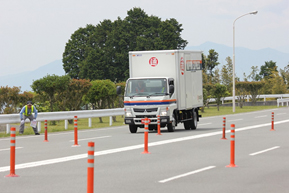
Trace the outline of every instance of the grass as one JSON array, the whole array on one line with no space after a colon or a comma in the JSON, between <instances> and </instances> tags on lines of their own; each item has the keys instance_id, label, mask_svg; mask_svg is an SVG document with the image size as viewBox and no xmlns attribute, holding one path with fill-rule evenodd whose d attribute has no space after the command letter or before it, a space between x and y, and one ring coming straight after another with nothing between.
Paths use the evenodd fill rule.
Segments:
<instances>
[{"instance_id":1,"label":"grass","mask_svg":"<svg viewBox=\"0 0 289 193\"><path fill-rule=\"evenodd\" d=\"M211 107L209 108L205 107L204 112L199 111L202 116L203 117L218 116L230 114L234 114L248 112L263 110L277 108L276 106L244 106L243 108L237 107L235 109L235 113L232 112L232 107L222 106L221 105L219 111L218 112L217 107ZM78 130L88 129L95 128L100 128L125 125L124 124L124 118L121 116L116 116L116 122L112 122L112 126L109 126L109 117L104 117L102 118L103 122L101 123L100 124L99 118L92 118L92 128L88 127L88 119L78 119ZM68 124L68 129L65 130L65 126L64 120L62 121L56 121L56 125L52 125L50 120L49 122L48 120L47 130L48 128L48 133L55 132L65 131L69 131L74 130L74 124ZM25 126L24 134L22 135L32 135L34 134L33 130L30 126L30 123L26 123ZM11 135L9 134L5 134L5 130L4 132L0 133L0 137L8 137ZM44 133L45 128L44 126L44 122L41 122L41 133ZM18 134L19 128L19 124L16 124L12 126L17 128L16 129L16 135L20 135Z\"/></svg>"},{"instance_id":2,"label":"grass","mask_svg":"<svg viewBox=\"0 0 289 193\"><path fill-rule=\"evenodd\" d=\"M232 108L231 106L220 106L219 110L218 112L217 107L211 107L209 108L205 107L204 112L199 112L202 116L203 117L218 116L232 114L242 113L256 111L270 109L278 108L277 106L243 106L243 108L236 106L235 111L235 113L233 113ZM282 107L278 107L280 108Z\"/></svg>"}]
</instances>

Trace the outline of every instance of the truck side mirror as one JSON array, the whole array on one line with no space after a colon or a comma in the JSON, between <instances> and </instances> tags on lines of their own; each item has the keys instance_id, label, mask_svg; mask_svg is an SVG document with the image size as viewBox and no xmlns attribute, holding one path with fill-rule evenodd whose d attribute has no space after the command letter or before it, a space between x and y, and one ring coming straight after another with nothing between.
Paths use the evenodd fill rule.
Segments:
<instances>
[{"instance_id":1,"label":"truck side mirror","mask_svg":"<svg viewBox=\"0 0 289 193\"><path fill-rule=\"evenodd\" d=\"M117 95L120 95L121 93L121 86L117 86L116 91Z\"/></svg>"},{"instance_id":2,"label":"truck side mirror","mask_svg":"<svg viewBox=\"0 0 289 193\"><path fill-rule=\"evenodd\" d=\"M169 93L172 94L174 93L174 85L169 85Z\"/></svg>"}]
</instances>

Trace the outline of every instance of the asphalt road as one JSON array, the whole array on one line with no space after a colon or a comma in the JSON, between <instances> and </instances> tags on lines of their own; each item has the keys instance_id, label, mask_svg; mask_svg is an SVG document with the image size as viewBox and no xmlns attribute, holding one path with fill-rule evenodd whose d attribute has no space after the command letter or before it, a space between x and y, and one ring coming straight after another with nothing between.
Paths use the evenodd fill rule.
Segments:
<instances>
[{"instance_id":1,"label":"asphalt road","mask_svg":"<svg viewBox=\"0 0 289 193\"><path fill-rule=\"evenodd\" d=\"M78 193L87 191L87 145L89 141L95 142L94 186L94 192L109 193L137 193L153 192L160 193L193 192L201 193L205 192L240 193L260 192L264 193L279 192L288 192L289 186L289 147L288 143L289 129L289 107L241 114L205 118L201 118L197 130L188 131L183 129L183 125L179 124L176 132L168 133L164 128L161 135L156 135L156 132L149 132L149 154L141 154L144 150L144 134L142 128L135 134L131 134L126 126L86 130L78 132L80 146L73 147L74 132L49 133L48 138L49 142L44 142L44 136L21 136L16 139L16 173L20 177L3 177L10 173L10 138L0 138L0 177L0 193L32 193L36 192L47 193ZM235 163L237 167L230 168L226 167L230 162L230 124L235 124L236 131L235 150ZM226 117L226 140L222 140L222 131L223 117ZM271 112L275 113L275 131L271 131Z\"/></svg>"}]
</instances>

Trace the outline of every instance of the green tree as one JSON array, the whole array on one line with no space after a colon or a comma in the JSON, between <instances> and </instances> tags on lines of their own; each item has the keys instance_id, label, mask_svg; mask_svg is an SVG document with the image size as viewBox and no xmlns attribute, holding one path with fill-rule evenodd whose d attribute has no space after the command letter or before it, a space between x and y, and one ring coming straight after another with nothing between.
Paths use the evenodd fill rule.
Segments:
<instances>
[{"instance_id":1,"label":"green tree","mask_svg":"<svg viewBox=\"0 0 289 193\"><path fill-rule=\"evenodd\" d=\"M279 72L272 71L272 74L270 76L270 85L272 85L272 94L282 94L286 93L287 88L286 87L286 83L285 85L283 78L277 73Z\"/></svg>"},{"instance_id":2,"label":"green tree","mask_svg":"<svg viewBox=\"0 0 289 193\"><path fill-rule=\"evenodd\" d=\"M246 81L242 81L244 82L238 82L237 81L236 86L238 90L239 98L240 102L240 106L242 109L243 103L245 102L245 98L248 94L249 95L252 101L253 105L256 103L257 97L260 91L264 84L264 82L262 81L255 82L255 81L250 82Z\"/></svg>"},{"instance_id":3,"label":"green tree","mask_svg":"<svg viewBox=\"0 0 289 193\"><path fill-rule=\"evenodd\" d=\"M83 105L83 101L82 99L84 96L89 90L91 86L91 84L89 80L81 79L79 80L75 79L71 79L68 86L65 91L58 95L57 98L59 102L59 107L60 109L65 111L66 110L72 111L75 110L79 110L81 109L81 105Z\"/></svg>"},{"instance_id":4,"label":"green tree","mask_svg":"<svg viewBox=\"0 0 289 193\"><path fill-rule=\"evenodd\" d=\"M43 100L43 101L47 101L45 100L48 99L50 104L50 110L52 113L54 109L53 107L55 102L59 102L60 101L56 101L57 97L58 96L66 90L69 84L70 78L68 75L62 76L52 75L48 75L44 77L33 82L33 83L31 86L34 92L38 94Z\"/></svg>"},{"instance_id":5,"label":"green tree","mask_svg":"<svg viewBox=\"0 0 289 193\"><path fill-rule=\"evenodd\" d=\"M219 71L221 71L217 68L216 68L213 73L213 78L212 76L211 81L213 84L220 83L221 83L221 77Z\"/></svg>"},{"instance_id":6,"label":"green tree","mask_svg":"<svg viewBox=\"0 0 289 193\"><path fill-rule=\"evenodd\" d=\"M247 92L250 94L250 97L252 101L252 102L254 106L257 100L257 96L258 96L260 91L263 86L264 82L262 81L255 82L253 81L254 82L250 82L246 83L248 84L246 87Z\"/></svg>"},{"instance_id":7,"label":"green tree","mask_svg":"<svg viewBox=\"0 0 289 193\"><path fill-rule=\"evenodd\" d=\"M246 99L248 94L247 87L248 84L246 82L242 82L238 81L235 86L236 88L236 95L239 102L240 109L241 108L242 108Z\"/></svg>"},{"instance_id":8,"label":"green tree","mask_svg":"<svg viewBox=\"0 0 289 193\"><path fill-rule=\"evenodd\" d=\"M262 89L262 93L265 94L281 94L286 93L287 90L286 85L283 78L279 74L278 72L274 71L272 71L270 75L266 78L264 79L264 83Z\"/></svg>"},{"instance_id":9,"label":"green tree","mask_svg":"<svg viewBox=\"0 0 289 193\"><path fill-rule=\"evenodd\" d=\"M5 87L1 86L0 89L0 113L8 114L15 113L18 111L20 100L19 94L21 89L21 87L12 87L12 88L7 86Z\"/></svg>"},{"instance_id":10,"label":"green tree","mask_svg":"<svg viewBox=\"0 0 289 193\"><path fill-rule=\"evenodd\" d=\"M247 78L252 80L253 81L260 81L262 79L259 73L258 74L259 71L258 66L252 66L251 68L252 70L250 74L249 74Z\"/></svg>"},{"instance_id":11,"label":"green tree","mask_svg":"<svg viewBox=\"0 0 289 193\"><path fill-rule=\"evenodd\" d=\"M207 104L208 97L208 93L206 89L204 87L203 90L203 107L201 108L201 112L204 112L204 108Z\"/></svg>"},{"instance_id":12,"label":"green tree","mask_svg":"<svg viewBox=\"0 0 289 193\"><path fill-rule=\"evenodd\" d=\"M227 63L226 64L222 66L221 75L222 79L221 83L226 86L227 90L227 91L231 92L232 90L233 71L233 67L231 58L229 57L227 57L226 60Z\"/></svg>"},{"instance_id":13,"label":"green tree","mask_svg":"<svg viewBox=\"0 0 289 193\"><path fill-rule=\"evenodd\" d=\"M93 108L93 109L97 109L114 108L114 100L115 102L117 96L116 93L116 87L114 83L112 81L108 80L95 80L90 82L92 84L87 94L85 95L84 100L92 104ZM102 121L101 116L100 118L99 117L101 123Z\"/></svg>"},{"instance_id":14,"label":"green tree","mask_svg":"<svg viewBox=\"0 0 289 193\"><path fill-rule=\"evenodd\" d=\"M155 16L148 16L141 8L133 8L127 12L127 16L122 20L119 18L115 21L105 20L96 26L87 26L87 28L81 28L74 33L69 41L66 45L65 51L63 55L63 60L65 71L73 78L78 77L82 79L88 79L92 80L101 79L109 79L112 81L125 81L129 75L129 69L128 52L136 50L149 50L180 49L184 49L188 42L181 38L182 26L175 19L171 19L163 21L159 18Z\"/></svg>"},{"instance_id":15,"label":"green tree","mask_svg":"<svg viewBox=\"0 0 289 193\"><path fill-rule=\"evenodd\" d=\"M226 86L222 85L218 83L214 85L213 90L213 96L215 99L217 104L217 108L219 112L219 107L221 103L221 98L226 96L227 93Z\"/></svg>"},{"instance_id":16,"label":"green tree","mask_svg":"<svg viewBox=\"0 0 289 193\"><path fill-rule=\"evenodd\" d=\"M270 78L270 74L271 75L273 71L278 72L277 69L276 62L274 62L271 60L266 62L265 63L265 64L261 66L259 75L263 78Z\"/></svg>"},{"instance_id":17,"label":"green tree","mask_svg":"<svg viewBox=\"0 0 289 193\"><path fill-rule=\"evenodd\" d=\"M212 78L214 76L214 72L213 74L214 69L218 64L219 66L218 57L219 55L214 49L210 49L209 52L208 56L206 58L206 68L209 72L209 74Z\"/></svg>"},{"instance_id":18,"label":"green tree","mask_svg":"<svg viewBox=\"0 0 289 193\"><path fill-rule=\"evenodd\" d=\"M35 95L36 94L30 91L29 92L25 91L23 93L19 94L19 98L20 106L22 106L26 105L27 101L30 101L35 102L34 99Z\"/></svg>"},{"instance_id":19,"label":"green tree","mask_svg":"<svg viewBox=\"0 0 289 193\"><path fill-rule=\"evenodd\" d=\"M63 63L63 67L66 73L72 78L77 78L79 77L80 67L81 63L85 58L86 49L88 45L88 40L95 30L95 27L92 25L88 25L84 28L80 28L71 35L71 39L66 43L65 50L63 54L63 60L62 58Z\"/></svg>"},{"instance_id":20,"label":"green tree","mask_svg":"<svg viewBox=\"0 0 289 193\"><path fill-rule=\"evenodd\" d=\"M284 82L286 85L288 91L289 87L289 63L288 65L283 68L285 69L280 69L280 72Z\"/></svg>"},{"instance_id":21,"label":"green tree","mask_svg":"<svg viewBox=\"0 0 289 193\"><path fill-rule=\"evenodd\" d=\"M207 99L212 98L213 96L214 85L211 83L205 83L207 84L203 84L203 90L206 90ZM209 109L209 101L204 99L204 106L207 106Z\"/></svg>"}]
</instances>

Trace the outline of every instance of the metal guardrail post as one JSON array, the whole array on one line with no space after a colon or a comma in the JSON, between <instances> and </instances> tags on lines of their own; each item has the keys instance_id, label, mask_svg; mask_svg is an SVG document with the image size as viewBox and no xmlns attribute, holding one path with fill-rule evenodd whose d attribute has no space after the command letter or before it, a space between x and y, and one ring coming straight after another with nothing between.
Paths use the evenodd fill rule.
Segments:
<instances>
[{"instance_id":1,"label":"metal guardrail post","mask_svg":"<svg viewBox=\"0 0 289 193\"><path fill-rule=\"evenodd\" d=\"M65 120L65 130L69 129L68 128L68 120Z\"/></svg>"},{"instance_id":2,"label":"metal guardrail post","mask_svg":"<svg viewBox=\"0 0 289 193\"><path fill-rule=\"evenodd\" d=\"M90 118L88 118L88 126L91 127L92 127L92 119Z\"/></svg>"},{"instance_id":3,"label":"metal guardrail post","mask_svg":"<svg viewBox=\"0 0 289 193\"><path fill-rule=\"evenodd\" d=\"M6 134L10 133L10 124L6 124Z\"/></svg>"},{"instance_id":4,"label":"metal guardrail post","mask_svg":"<svg viewBox=\"0 0 289 193\"><path fill-rule=\"evenodd\" d=\"M113 125L112 124L112 116L110 116L109 119L110 121L109 126Z\"/></svg>"}]
</instances>

